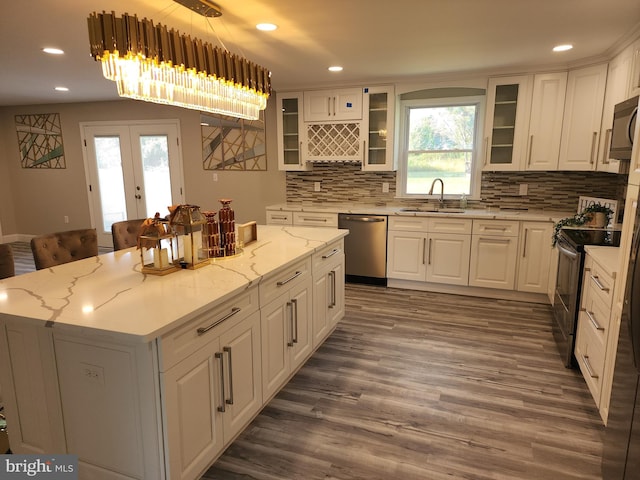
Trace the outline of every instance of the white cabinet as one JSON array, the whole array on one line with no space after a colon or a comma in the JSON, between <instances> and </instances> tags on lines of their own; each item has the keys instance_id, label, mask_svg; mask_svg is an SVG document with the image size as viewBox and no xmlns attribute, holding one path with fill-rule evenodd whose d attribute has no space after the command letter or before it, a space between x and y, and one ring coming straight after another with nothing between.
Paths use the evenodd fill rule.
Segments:
<instances>
[{"instance_id":1,"label":"white cabinet","mask_svg":"<svg viewBox=\"0 0 640 480\"><path fill-rule=\"evenodd\" d=\"M631 45L613 59L609 64L604 101L598 158L596 170L613 173L626 173L629 164L616 159L609 158L609 148L610 148L614 109L615 105L627 99L627 92L629 91L630 77L633 56Z\"/></svg>"},{"instance_id":2,"label":"white cabinet","mask_svg":"<svg viewBox=\"0 0 640 480\"><path fill-rule=\"evenodd\" d=\"M394 159L394 140L395 96L393 86L377 86L373 87L364 87L363 92L363 129L367 133L362 170L367 171L388 171L395 170L396 166Z\"/></svg>"},{"instance_id":3,"label":"white cabinet","mask_svg":"<svg viewBox=\"0 0 640 480\"><path fill-rule=\"evenodd\" d=\"M344 265L345 260L343 242L339 241L314 254L312 259L313 281L313 300L312 341L314 349L319 346L335 327L337 323L344 315L345 304L344 289L345 276Z\"/></svg>"},{"instance_id":4,"label":"white cabinet","mask_svg":"<svg viewBox=\"0 0 640 480\"><path fill-rule=\"evenodd\" d=\"M560 149L559 170L594 170L597 158L607 72L607 63L569 71L567 93L565 102L563 128Z\"/></svg>"},{"instance_id":5,"label":"white cabinet","mask_svg":"<svg viewBox=\"0 0 640 480\"><path fill-rule=\"evenodd\" d=\"M532 76L526 75L524 76L502 77L490 78L488 83L485 128L486 133L484 149L484 170L497 171L516 171L521 169L525 157L531 98L531 88Z\"/></svg>"},{"instance_id":6,"label":"white cabinet","mask_svg":"<svg viewBox=\"0 0 640 480\"><path fill-rule=\"evenodd\" d=\"M468 285L468 279L472 221L468 219L456 219L444 217L390 217L389 222L387 265L387 278L458 285Z\"/></svg>"},{"instance_id":7,"label":"white cabinet","mask_svg":"<svg viewBox=\"0 0 640 480\"><path fill-rule=\"evenodd\" d=\"M293 226L316 226L337 228L338 224L338 217L337 213L309 212L293 212Z\"/></svg>"},{"instance_id":8,"label":"white cabinet","mask_svg":"<svg viewBox=\"0 0 640 480\"><path fill-rule=\"evenodd\" d=\"M471 254L469 274L469 285L479 287L513 290L515 279L517 250L518 244L518 221L486 220L474 220L471 244Z\"/></svg>"},{"instance_id":9,"label":"white cabinet","mask_svg":"<svg viewBox=\"0 0 640 480\"><path fill-rule=\"evenodd\" d=\"M303 155L303 150L306 140L304 137L305 133L305 127L303 119L302 110L303 96L302 92L289 92L276 95L277 109L277 125L278 165L279 170L299 171L307 170L309 167Z\"/></svg>"},{"instance_id":10,"label":"white cabinet","mask_svg":"<svg viewBox=\"0 0 640 480\"><path fill-rule=\"evenodd\" d=\"M345 120L360 120L362 117L362 92L360 88L347 88L345 89L310 91L304 92L304 118L306 122L327 122Z\"/></svg>"},{"instance_id":11,"label":"white cabinet","mask_svg":"<svg viewBox=\"0 0 640 480\"><path fill-rule=\"evenodd\" d=\"M289 211L279 210L266 210L266 225L293 225L293 212Z\"/></svg>"},{"instance_id":12,"label":"white cabinet","mask_svg":"<svg viewBox=\"0 0 640 480\"><path fill-rule=\"evenodd\" d=\"M533 86L533 93L530 116L525 170L556 170L558 166L567 78L567 72L540 74L534 75Z\"/></svg>"},{"instance_id":13,"label":"white cabinet","mask_svg":"<svg viewBox=\"0 0 640 480\"><path fill-rule=\"evenodd\" d=\"M549 267L553 248L551 239L553 228L553 224L549 222L537 222L525 221L520 223L520 236L518 260L517 290L523 292L539 293L544 294L548 292L548 288L550 271Z\"/></svg>"},{"instance_id":14,"label":"white cabinet","mask_svg":"<svg viewBox=\"0 0 640 480\"><path fill-rule=\"evenodd\" d=\"M265 300L264 306L261 305L262 365L262 378L263 402L268 401L280 388L306 359L312 352L311 322L312 310L312 288L310 259L291 267L267 279L260 283L261 304Z\"/></svg>"}]
</instances>

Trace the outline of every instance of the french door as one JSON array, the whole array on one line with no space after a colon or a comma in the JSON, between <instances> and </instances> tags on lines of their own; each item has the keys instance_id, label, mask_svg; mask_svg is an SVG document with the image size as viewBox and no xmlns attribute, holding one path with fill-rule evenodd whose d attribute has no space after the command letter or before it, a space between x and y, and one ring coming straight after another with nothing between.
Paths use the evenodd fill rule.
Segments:
<instances>
[{"instance_id":1,"label":"french door","mask_svg":"<svg viewBox=\"0 0 640 480\"><path fill-rule=\"evenodd\" d=\"M150 122L130 124L93 123L82 125L82 130L89 195L92 225L96 228L98 235L98 242L101 247L112 247L111 225L116 222L131 219L153 217L157 211L164 217L168 212L167 206L183 203L183 180L181 154L178 141L179 129L177 122L166 121L162 123Z\"/></svg>"}]
</instances>

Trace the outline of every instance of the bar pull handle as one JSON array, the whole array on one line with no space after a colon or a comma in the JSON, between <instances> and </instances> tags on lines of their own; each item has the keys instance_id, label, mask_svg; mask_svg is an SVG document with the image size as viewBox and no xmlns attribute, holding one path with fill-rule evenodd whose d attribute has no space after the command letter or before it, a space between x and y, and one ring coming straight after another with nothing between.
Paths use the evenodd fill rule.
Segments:
<instances>
[{"instance_id":1,"label":"bar pull handle","mask_svg":"<svg viewBox=\"0 0 640 480\"><path fill-rule=\"evenodd\" d=\"M215 358L220 360L220 371L221 385L222 401L222 405L216 408L218 411L223 413L226 411L225 407L226 401L225 403L226 397L225 391L224 372L224 358L223 353L219 352L215 352Z\"/></svg>"},{"instance_id":2,"label":"bar pull handle","mask_svg":"<svg viewBox=\"0 0 640 480\"><path fill-rule=\"evenodd\" d=\"M226 404L233 405L234 403L234 397L233 378L232 355L232 348L228 346L223 347L223 352L226 352L228 355L228 360L229 366L228 364L229 380L229 399L226 400Z\"/></svg>"},{"instance_id":3,"label":"bar pull handle","mask_svg":"<svg viewBox=\"0 0 640 480\"><path fill-rule=\"evenodd\" d=\"M422 264L425 265L426 263L426 251L427 247L426 243L427 241L426 237L424 238L423 239L423 253Z\"/></svg>"},{"instance_id":4,"label":"bar pull handle","mask_svg":"<svg viewBox=\"0 0 640 480\"><path fill-rule=\"evenodd\" d=\"M529 229L525 228L524 236L523 251L522 257L525 258L526 258L526 253L528 234L528 230Z\"/></svg>"},{"instance_id":5,"label":"bar pull handle","mask_svg":"<svg viewBox=\"0 0 640 480\"><path fill-rule=\"evenodd\" d=\"M600 331L604 331L604 327L601 326L596 320L594 316L594 312L591 312L585 309L584 310L587 316L596 330Z\"/></svg>"},{"instance_id":6,"label":"bar pull handle","mask_svg":"<svg viewBox=\"0 0 640 480\"><path fill-rule=\"evenodd\" d=\"M290 331L290 339L287 343L288 348L289 347L293 347L293 306L291 302L287 302L286 307L289 313Z\"/></svg>"},{"instance_id":7,"label":"bar pull handle","mask_svg":"<svg viewBox=\"0 0 640 480\"><path fill-rule=\"evenodd\" d=\"M303 274L303 272L301 271L296 271L296 273L290 277L284 280L280 281L279 281L275 284L278 286L283 286L290 282L296 278Z\"/></svg>"},{"instance_id":8,"label":"bar pull handle","mask_svg":"<svg viewBox=\"0 0 640 480\"><path fill-rule=\"evenodd\" d=\"M610 164L609 155L610 143L611 139L612 129L607 129L605 135L602 164Z\"/></svg>"},{"instance_id":9,"label":"bar pull handle","mask_svg":"<svg viewBox=\"0 0 640 480\"><path fill-rule=\"evenodd\" d=\"M297 299L291 299L292 309L292 343L294 344L298 343L298 304Z\"/></svg>"},{"instance_id":10,"label":"bar pull handle","mask_svg":"<svg viewBox=\"0 0 640 480\"><path fill-rule=\"evenodd\" d=\"M205 327L201 327L197 329L197 333L199 336L204 334L218 325L230 318L242 310L238 307L233 307L231 312L220 319L209 325Z\"/></svg>"},{"instance_id":11,"label":"bar pull handle","mask_svg":"<svg viewBox=\"0 0 640 480\"><path fill-rule=\"evenodd\" d=\"M527 165L530 166L531 164L532 153L533 139L533 135L531 135L530 138L529 142L528 155Z\"/></svg>"},{"instance_id":12,"label":"bar pull handle","mask_svg":"<svg viewBox=\"0 0 640 480\"><path fill-rule=\"evenodd\" d=\"M431 252L432 240L433 239L429 238L428 251L428 265L432 264L431 263Z\"/></svg>"},{"instance_id":13,"label":"bar pull handle","mask_svg":"<svg viewBox=\"0 0 640 480\"><path fill-rule=\"evenodd\" d=\"M590 366L589 356L583 355L582 354L582 359L590 377L596 379L598 378L598 376L593 370L591 364Z\"/></svg>"},{"instance_id":14,"label":"bar pull handle","mask_svg":"<svg viewBox=\"0 0 640 480\"><path fill-rule=\"evenodd\" d=\"M304 217L301 219L305 221L320 222L325 222L325 223L329 220L326 218L308 217Z\"/></svg>"},{"instance_id":15,"label":"bar pull handle","mask_svg":"<svg viewBox=\"0 0 640 480\"><path fill-rule=\"evenodd\" d=\"M591 147L590 164L593 164L594 162L594 155L596 151L596 147L597 141L598 132L593 132L592 143Z\"/></svg>"},{"instance_id":16,"label":"bar pull handle","mask_svg":"<svg viewBox=\"0 0 640 480\"><path fill-rule=\"evenodd\" d=\"M593 281L599 289L603 291L608 293L610 290L609 288L604 286L600 281L598 276L593 276L595 275L590 274L590 276Z\"/></svg>"},{"instance_id":17,"label":"bar pull handle","mask_svg":"<svg viewBox=\"0 0 640 480\"><path fill-rule=\"evenodd\" d=\"M336 275L335 271L331 271L328 273L330 280L330 301L328 307L329 308L334 308L336 305Z\"/></svg>"},{"instance_id":18,"label":"bar pull handle","mask_svg":"<svg viewBox=\"0 0 640 480\"><path fill-rule=\"evenodd\" d=\"M484 154L484 166L486 166L487 165L489 160L488 155L488 145L489 137L485 137Z\"/></svg>"},{"instance_id":19,"label":"bar pull handle","mask_svg":"<svg viewBox=\"0 0 640 480\"><path fill-rule=\"evenodd\" d=\"M339 253L340 250L338 249L334 249L329 253L327 254L322 256L321 258L324 260L329 258L338 253Z\"/></svg>"},{"instance_id":20,"label":"bar pull handle","mask_svg":"<svg viewBox=\"0 0 640 480\"><path fill-rule=\"evenodd\" d=\"M288 218L288 216L284 215L272 215L271 217L272 219L283 220L287 220Z\"/></svg>"}]
</instances>

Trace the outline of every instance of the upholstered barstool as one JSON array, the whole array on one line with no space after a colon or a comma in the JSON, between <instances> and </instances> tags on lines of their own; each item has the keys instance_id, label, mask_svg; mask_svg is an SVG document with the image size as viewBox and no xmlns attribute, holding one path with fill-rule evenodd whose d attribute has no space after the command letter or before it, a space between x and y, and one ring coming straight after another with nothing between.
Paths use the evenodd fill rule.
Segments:
<instances>
[{"instance_id":1,"label":"upholstered barstool","mask_svg":"<svg viewBox=\"0 0 640 480\"><path fill-rule=\"evenodd\" d=\"M111 227L114 251L120 250L136 246L142 225L145 219L136 219L134 220L127 220L113 223Z\"/></svg>"},{"instance_id":2,"label":"upholstered barstool","mask_svg":"<svg viewBox=\"0 0 640 480\"><path fill-rule=\"evenodd\" d=\"M13 252L12 247L8 244L0 244L0 279L5 278L11 277L15 275L15 266Z\"/></svg>"},{"instance_id":3,"label":"upholstered barstool","mask_svg":"<svg viewBox=\"0 0 640 480\"><path fill-rule=\"evenodd\" d=\"M93 229L85 229L53 233L39 236L32 238L30 242L36 268L38 270L98 255L97 231Z\"/></svg>"}]
</instances>

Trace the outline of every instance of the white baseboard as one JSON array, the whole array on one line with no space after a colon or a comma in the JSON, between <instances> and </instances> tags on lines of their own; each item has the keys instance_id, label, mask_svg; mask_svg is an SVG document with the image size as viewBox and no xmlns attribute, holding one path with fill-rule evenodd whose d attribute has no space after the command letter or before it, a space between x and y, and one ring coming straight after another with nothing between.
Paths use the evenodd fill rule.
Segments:
<instances>
[{"instance_id":1,"label":"white baseboard","mask_svg":"<svg viewBox=\"0 0 640 480\"><path fill-rule=\"evenodd\" d=\"M4 235L1 237L2 243L23 242L28 242L36 235L24 234L11 234L7 235Z\"/></svg>"}]
</instances>

